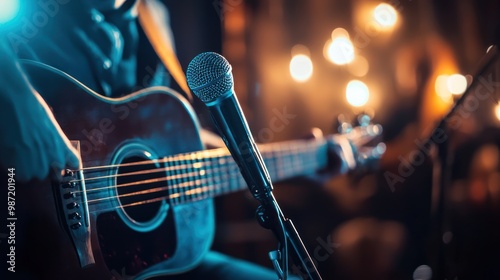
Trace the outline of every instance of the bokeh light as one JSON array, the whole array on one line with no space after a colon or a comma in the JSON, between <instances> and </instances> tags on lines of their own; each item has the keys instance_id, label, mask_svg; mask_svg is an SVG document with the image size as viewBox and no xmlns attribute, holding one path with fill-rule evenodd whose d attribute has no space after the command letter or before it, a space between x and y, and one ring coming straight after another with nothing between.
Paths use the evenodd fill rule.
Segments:
<instances>
[{"instance_id":1,"label":"bokeh light","mask_svg":"<svg viewBox=\"0 0 500 280\"><path fill-rule=\"evenodd\" d=\"M450 93L456 95L460 95L464 93L467 87L467 81L466 77L460 74L453 74L448 77L446 81L447 85L447 88Z\"/></svg>"},{"instance_id":2,"label":"bokeh light","mask_svg":"<svg viewBox=\"0 0 500 280\"><path fill-rule=\"evenodd\" d=\"M301 82L305 82L306 81L312 76L313 70L313 65L311 59L305 54L298 54L293 56L290 62L290 73L292 77L295 81Z\"/></svg>"},{"instance_id":3,"label":"bokeh light","mask_svg":"<svg viewBox=\"0 0 500 280\"><path fill-rule=\"evenodd\" d=\"M452 101L452 95L448 88L448 80L449 76L447 75L440 75L436 78L435 85L435 91L436 93L443 101L448 103Z\"/></svg>"},{"instance_id":4,"label":"bokeh light","mask_svg":"<svg viewBox=\"0 0 500 280\"><path fill-rule=\"evenodd\" d=\"M19 12L20 8L20 1L18 0L0 0L0 23L6 23L11 20L15 18Z\"/></svg>"},{"instance_id":5,"label":"bokeh light","mask_svg":"<svg viewBox=\"0 0 500 280\"><path fill-rule=\"evenodd\" d=\"M500 122L500 104L498 104L496 105L494 111L495 109L495 115Z\"/></svg>"},{"instance_id":6,"label":"bokeh light","mask_svg":"<svg viewBox=\"0 0 500 280\"><path fill-rule=\"evenodd\" d=\"M368 102L369 96L369 90L367 85L361 81L357 80L353 80L348 83L348 84L346 88L346 97L349 104L355 107L360 107L364 105Z\"/></svg>"},{"instance_id":7,"label":"bokeh light","mask_svg":"<svg viewBox=\"0 0 500 280\"><path fill-rule=\"evenodd\" d=\"M394 7L386 3L380 3L373 11L373 17L375 21L379 24L381 29L390 29L390 28L394 27L397 22L398 16L398 14Z\"/></svg>"},{"instance_id":8,"label":"bokeh light","mask_svg":"<svg viewBox=\"0 0 500 280\"><path fill-rule=\"evenodd\" d=\"M337 28L332 31L331 39L326 42L324 49L324 54L326 58L334 64L343 65L347 64L353 61L355 56L354 47L349 37L349 33L345 29L341 28Z\"/></svg>"},{"instance_id":9,"label":"bokeh light","mask_svg":"<svg viewBox=\"0 0 500 280\"><path fill-rule=\"evenodd\" d=\"M357 55L351 63L349 63L347 67L349 72L353 75L357 77L362 77L366 75L368 73L369 69L369 63L367 59L362 56L358 55Z\"/></svg>"}]
</instances>

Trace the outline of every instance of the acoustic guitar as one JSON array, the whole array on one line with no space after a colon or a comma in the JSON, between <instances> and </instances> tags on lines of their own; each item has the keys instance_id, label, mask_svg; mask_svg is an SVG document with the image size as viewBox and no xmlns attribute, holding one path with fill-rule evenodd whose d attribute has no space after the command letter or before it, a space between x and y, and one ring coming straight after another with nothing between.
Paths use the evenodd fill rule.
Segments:
<instances>
[{"instance_id":1,"label":"acoustic guitar","mask_svg":"<svg viewBox=\"0 0 500 280\"><path fill-rule=\"evenodd\" d=\"M184 272L196 266L211 246L214 235L214 214L213 197L247 188L235 162L225 148L205 150L200 137L200 126L191 105L173 90L163 87L148 88L120 98L106 98L94 92L64 72L37 62L23 61L24 68L31 78L33 85L51 108L58 123L80 153L83 167L79 170L65 170L58 180L48 179L19 184L15 180L15 170L5 170L6 182L11 182L8 192L10 209L3 221L14 225L7 229L8 236L14 226L15 243L11 244L2 238L0 244L7 268L14 267L15 273L5 269L8 279L141 279ZM261 145L260 149L273 182L297 176L312 174L328 166L332 149L337 149L353 169L357 155L353 149L357 141L364 143L380 134L380 126L368 125L347 134L309 140L300 140Z\"/></svg>"}]
</instances>

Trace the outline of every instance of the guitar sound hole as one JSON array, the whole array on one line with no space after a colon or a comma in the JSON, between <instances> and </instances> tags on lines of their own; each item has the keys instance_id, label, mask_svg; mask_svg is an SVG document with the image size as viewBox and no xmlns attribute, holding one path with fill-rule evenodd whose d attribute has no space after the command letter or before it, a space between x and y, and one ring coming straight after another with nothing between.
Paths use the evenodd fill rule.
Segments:
<instances>
[{"instance_id":1,"label":"guitar sound hole","mask_svg":"<svg viewBox=\"0 0 500 280\"><path fill-rule=\"evenodd\" d=\"M145 223L153 219L158 213L164 200L167 200L168 192L166 189L166 181L161 179L165 177L165 173L160 166L152 163L150 164L138 164L121 166L118 170L117 185L117 192L121 204L125 213L134 221L140 223ZM122 164L133 163L139 163L149 159L136 156L123 159Z\"/></svg>"}]
</instances>

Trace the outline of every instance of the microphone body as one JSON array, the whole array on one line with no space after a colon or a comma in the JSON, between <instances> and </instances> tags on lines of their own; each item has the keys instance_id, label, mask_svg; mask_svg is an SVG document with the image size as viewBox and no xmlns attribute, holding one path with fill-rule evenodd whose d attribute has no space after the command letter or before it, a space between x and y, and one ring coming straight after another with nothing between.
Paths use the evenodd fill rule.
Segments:
<instances>
[{"instance_id":1,"label":"microphone body","mask_svg":"<svg viewBox=\"0 0 500 280\"><path fill-rule=\"evenodd\" d=\"M206 104L210 113L212 119L220 134L234 159L238 165L241 172L253 196L257 199L262 202L266 201L272 190L272 185L270 177L261 155L251 134L239 103L233 89L232 89L214 101Z\"/></svg>"},{"instance_id":2,"label":"microphone body","mask_svg":"<svg viewBox=\"0 0 500 280\"><path fill-rule=\"evenodd\" d=\"M229 63L221 56L215 53L202 53L193 59L188 67L187 76L188 83L195 95L205 102L214 123L237 165L253 196L262 203L267 203L268 199L272 196L272 185L270 177L263 160L250 131L248 125L234 91L233 80ZM222 66L215 69L209 69L216 59L216 67L219 62ZM208 63L213 63L210 65L204 65Z\"/></svg>"}]
</instances>

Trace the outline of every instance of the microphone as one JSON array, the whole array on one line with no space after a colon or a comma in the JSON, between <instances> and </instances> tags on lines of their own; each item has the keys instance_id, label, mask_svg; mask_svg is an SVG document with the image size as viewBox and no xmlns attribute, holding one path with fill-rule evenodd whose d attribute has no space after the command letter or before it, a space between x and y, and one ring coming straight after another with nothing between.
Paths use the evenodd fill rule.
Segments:
<instances>
[{"instance_id":1,"label":"microphone","mask_svg":"<svg viewBox=\"0 0 500 280\"><path fill-rule=\"evenodd\" d=\"M189 63L186 74L188 85L196 96L205 103L208 108L211 117L222 138L239 168L253 196L262 203L266 204L272 200L272 185L269 174L265 166L261 155L249 130L248 125L234 91L234 83L232 73L232 68L228 61L222 56L213 52L206 52L198 55Z\"/></svg>"},{"instance_id":2,"label":"microphone","mask_svg":"<svg viewBox=\"0 0 500 280\"><path fill-rule=\"evenodd\" d=\"M282 243L282 251L271 251L270 256L277 273L280 279L287 279L288 269L288 242L292 245L296 256L309 277L314 280L322 280L312 259L308 253L298 233L290 219L285 218L273 195L271 180L261 155L250 132L245 118L234 91L234 83L229 62L221 55L211 52L206 52L198 55L189 63L186 74L188 85L196 96L204 102L208 108L210 115L222 138L239 168L253 196L261 203L256 212L259 223L264 227L273 230ZM280 268L275 255L281 255L283 260L283 267Z\"/></svg>"}]
</instances>

